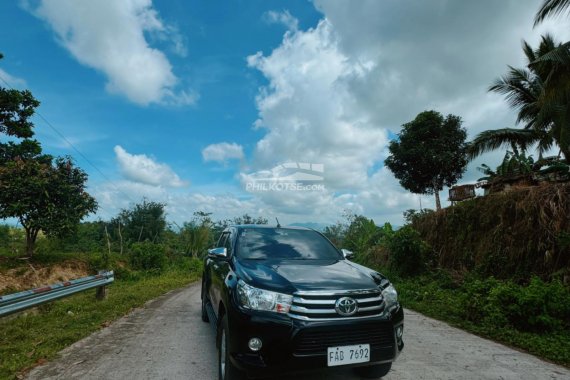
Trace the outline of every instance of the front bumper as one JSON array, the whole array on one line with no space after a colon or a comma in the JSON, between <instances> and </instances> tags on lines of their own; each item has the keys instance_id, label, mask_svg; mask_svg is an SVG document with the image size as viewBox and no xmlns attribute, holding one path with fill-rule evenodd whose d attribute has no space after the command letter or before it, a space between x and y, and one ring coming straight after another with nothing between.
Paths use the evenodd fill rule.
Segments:
<instances>
[{"instance_id":1,"label":"front bumper","mask_svg":"<svg viewBox=\"0 0 570 380\"><path fill-rule=\"evenodd\" d=\"M403 327L403 310L400 306L395 310L379 316L356 319L339 319L324 321L305 321L291 318L285 315L259 312L245 312L236 306L228 311L228 317L230 337L229 348L233 364L253 377L263 377L278 373L301 371L312 369L327 368L327 347L361 344L370 344L371 352L370 362L351 365L348 366L359 366L391 362L395 360L404 346L402 338L397 336L396 331L399 326ZM249 349L248 341L254 337L260 338L264 344L257 354Z\"/></svg>"}]
</instances>

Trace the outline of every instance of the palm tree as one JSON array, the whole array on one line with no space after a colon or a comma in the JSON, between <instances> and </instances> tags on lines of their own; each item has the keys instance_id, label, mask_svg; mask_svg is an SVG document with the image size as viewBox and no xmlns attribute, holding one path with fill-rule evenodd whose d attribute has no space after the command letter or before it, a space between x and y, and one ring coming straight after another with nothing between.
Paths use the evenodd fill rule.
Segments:
<instances>
[{"instance_id":1,"label":"palm tree","mask_svg":"<svg viewBox=\"0 0 570 380\"><path fill-rule=\"evenodd\" d=\"M552 36L544 35L538 48L534 51L528 43L523 42L523 50L529 63L527 68L520 69L509 66L509 72L494 82L488 90L505 95L508 102L513 108L518 110L517 124L523 123L523 129L511 128L485 131L478 135L469 145L468 154L471 159L485 152L504 147L517 148L524 152L528 147L538 144L538 149L541 158L544 152L557 145L566 159L570 159L570 86L570 52L569 48L555 42Z\"/></svg>"},{"instance_id":2,"label":"palm tree","mask_svg":"<svg viewBox=\"0 0 570 380\"><path fill-rule=\"evenodd\" d=\"M535 16L534 26L536 26L541 22L548 17L558 15L563 12L567 10L570 6L570 0L545 0L542 6L539 10Z\"/></svg>"}]
</instances>

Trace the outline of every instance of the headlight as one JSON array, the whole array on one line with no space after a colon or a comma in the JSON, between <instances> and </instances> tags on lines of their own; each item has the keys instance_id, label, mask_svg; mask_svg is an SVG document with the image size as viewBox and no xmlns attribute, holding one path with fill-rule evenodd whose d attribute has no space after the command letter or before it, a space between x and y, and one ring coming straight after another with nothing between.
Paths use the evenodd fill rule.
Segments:
<instances>
[{"instance_id":1,"label":"headlight","mask_svg":"<svg viewBox=\"0 0 570 380\"><path fill-rule=\"evenodd\" d=\"M389 309L398 304L398 297L396 289L394 288L392 284L389 285L389 286L382 290L382 294L384 298L386 304L386 308Z\"/></svg>"},{"instance_id":2,"label":"headlight","mask_svg":"<svg viewBox=\"0 0 570 380\"><path fill-rule=\"evenodd\" d=\"M280 313L288 313L290 309L293 296L265 290L253 287L240 280L237 286L237 297L239 302L242 307L253 310L270 311Z\"/></svg>"}]
</instances>

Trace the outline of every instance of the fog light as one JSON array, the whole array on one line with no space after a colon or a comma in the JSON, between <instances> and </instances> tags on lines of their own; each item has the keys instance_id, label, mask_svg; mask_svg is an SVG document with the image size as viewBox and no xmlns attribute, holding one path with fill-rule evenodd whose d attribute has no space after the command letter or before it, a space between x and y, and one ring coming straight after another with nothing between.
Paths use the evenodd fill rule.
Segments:
<instances>
[{"instance_id":1,"label":"fog light","mask_svg":"<svg viewBox=\"0 0 570 380\"><path fill-rule=\"evenodd\" d=\"M401 340L403 335L403 326L398 326L396 330L396 332L397 338Z\"/></svg>"},{"instance_id":2,"label":"fog light","mask_svg":"<svg viewBox=\"0 0 570 380\"><path fill-rule=\"evenodd\" d=\"M251 338L248 343L249 349L255 352L256 352L260 350L262 346L262 342L261 339L257 338Z\"/></svg>"}]
</instances>

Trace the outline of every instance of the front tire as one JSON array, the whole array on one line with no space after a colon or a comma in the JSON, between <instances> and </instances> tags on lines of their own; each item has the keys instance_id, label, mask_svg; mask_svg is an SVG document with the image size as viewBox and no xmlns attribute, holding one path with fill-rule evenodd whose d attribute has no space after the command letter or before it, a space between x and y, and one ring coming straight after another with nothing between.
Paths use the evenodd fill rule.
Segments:
<instances>
[{"instance_id":1,"label":"front tire","mask_svg":"<svg viewBox=\"0 0 570 380\"><path fill-rule=\"evenodd\" d=\"M228 325L227 316L224 316L221 323L219 333L218 366L219 380L242 380L246 378L244 373L238 370L233 364L230 359L229 349L229 332Z\"/></svg>"},{"instance_id":2,"label":"front tire","mask_svg":"<svg viewBox=\"0 0 570 380\"><path fill-rule=\"evenodd\" d=\"M363 367L358 367L354 368L355 373L359 376L365 378L373 379L377 379L386 376L391 369L392 363L387 363L383 364L375 365Z\"/></svg>"},{"instance_id":3,"label":"front tire","mask_svg":"<svg viewBox=\"0 0 570 380\"><path fill-rule=\"evenodd\" d=\"M202 298L201 307L201 318L203 322L209 322L209 317L206 310L206 301L205 297Z\"/></svg>"},{"instance_id":4,"label":"front tire","mask_svg":"<svg viewBox=\"0 0 570 380\"><path fill-rule=\"evenodd\" d=\"M201 295L201 318L203 322L209 322L209 317L207 313L206 306L206 301L207 303L205 292L205 284L203 280L202 282Z\"/></svg>"}]
</instances>

